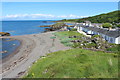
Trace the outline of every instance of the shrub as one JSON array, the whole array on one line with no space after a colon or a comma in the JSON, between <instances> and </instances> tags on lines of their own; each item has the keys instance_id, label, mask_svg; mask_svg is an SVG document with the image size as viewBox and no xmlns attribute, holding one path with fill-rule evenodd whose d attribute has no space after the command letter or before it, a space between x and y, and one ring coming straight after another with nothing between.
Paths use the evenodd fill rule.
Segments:
<instances>
[{"instance_id":1,"label":"shrub","mask_svg":"<svg viewBox=\"0 0 120 80\"><path fill-rule=\"evenodd\" d=\"M81 48L80 43L74 43L72 47L75 48L79 47L80 49L80 46Z\"/></svg>"},{"instance_id":2,"label":"shrub","mask_svg":"<svg viewBox=\"0 0 120 80\"><path fill-rule=\"evenodd\" d=\"M120 28L120 24L118 24L117 27Z\"/></svg>"},{"instance_id":3,"label":"shrub","mask_svg":"<svg viewBox=\"0 0 120 80\"><path fill-rule=\"evenodd\" d=\"M118 53L120 53L120 45L118 45L107 49L107 51L112 51Z\"/></svg>"},{"instance_id":4,"label":"shrub","mask_svg":"<svg viewBox=\"0 0 120 80\"><path fill-rule=\"evenodd\" d=\"M95 43L91 43L86 45L87 48L91 48L97 46Z\"/></svg>"},{"instance_id":5,"label":"shrub","mask_svg":"<svg viewBox=\"0 0 120 80\"><path fill-rule=\"evenodd\" d=\"M71 31L77 31L77 29L73 28L72 27Z\"/></svg>"},{"instance_id":6,"label":"shrub","mask_svg":"<svg viewBox=\"0 0 120 80\"><path fill-rule=\"evenodd\" d=\"M102 26L104 27L102 28L108 28L112 27L112 24L108 23L104 23Z\"/></svg>"},{"instance_id":7,"label":"shrub","mask_svg":"<svg viewBox=\"0 0 120 80\"><path fill-rule=\"evenodd\" d=\"M94 35L90 38L100 38L100 35Z\"/></svg>"}]
</instances>

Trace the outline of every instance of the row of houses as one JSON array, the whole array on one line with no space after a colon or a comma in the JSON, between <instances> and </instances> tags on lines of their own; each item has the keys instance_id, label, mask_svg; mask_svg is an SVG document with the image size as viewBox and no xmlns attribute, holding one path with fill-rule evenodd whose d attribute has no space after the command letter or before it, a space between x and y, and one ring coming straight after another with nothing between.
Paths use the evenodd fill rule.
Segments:
<instances>
[{"instance_id":1,"label":"row of houses","mask_svg":"<svg viewBox=\"0 0 120 80\"><path fill-rule=\"evenodd\" d=\"M101 27L96 27L91 24L83 24L79 23L74 26L76 27L78 32L82 31L86 33L87 34L92 36L93 35L99 35L104 39L110 43L120 44L120 30L119 29L115 30L111 30L105 29ZM100 26L100 25L99 24L99 26Z\"/></svg>"}]
</instances>

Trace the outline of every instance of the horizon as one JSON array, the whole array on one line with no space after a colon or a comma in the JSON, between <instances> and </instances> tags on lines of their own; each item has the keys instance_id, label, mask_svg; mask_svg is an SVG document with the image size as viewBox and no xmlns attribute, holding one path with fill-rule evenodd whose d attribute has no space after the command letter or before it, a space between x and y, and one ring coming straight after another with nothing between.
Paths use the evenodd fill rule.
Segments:
<instances>
[{"instance_id":1,"label":"horizon","mask_svg":"<svg viewBox=\"0 0 120 80\"><path fill-rule=\"evenodd\" d=\"M12 20L10 21L19 20L54 20L71 19L76 19L88 17L98 15L107 13L118 10L118 5L117 7L118 3L116 2L3 2L2 5L2 21L7 21Z\"/></svg>"},{"instance_id":2,"label":"horizon","mask_svg":"<svg viewBox=\"0 0 120 80\"><path fill-rule=\"evenodd\" d=\"M4 19L0 20L1 21L53 21L64 20L62 19L44 19L46 20L42 19L31 19L19 20L2 20ZM94 16L82 17L85 18L91 17L103 14L108 14L106 13L100 13L102 14L92 15ZM83 19L81 18L72 18L75 19ZM120 10L115 10L115 11L119 11ZM114 11L110 11L113 12L114 12ZM110 13L109 11L108 13Z\"/></svg>"},{"instance_id":3,"label":"horizon","mask_svg":"<svg viewBox=\"0 0 120 80\"><path fill-rule=\"evenodd\" d=\"M0 22L5 21L59 21L57 20L34 20L36 19L32 20L28 19L30 20L0 20Z\"/></svg>"}]
</instances>

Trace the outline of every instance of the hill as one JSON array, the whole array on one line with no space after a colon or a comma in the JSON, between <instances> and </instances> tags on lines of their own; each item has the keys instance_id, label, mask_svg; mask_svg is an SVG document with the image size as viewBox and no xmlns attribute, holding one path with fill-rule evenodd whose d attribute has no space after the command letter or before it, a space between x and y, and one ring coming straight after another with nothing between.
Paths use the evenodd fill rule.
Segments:
<instances>
[{"instance_id":1,"label":"hill","mask_svg":"<svg viewBox=\"0 0 120 80\"><path fill-rule=\"evenodd\" d=\"M77 19L65 19L60 21L73 22L78 22L91 21L93 23L111 23L116 22L114 23L119 23L119 19L118 16L120 12L120 11L116 10L118 11L115 11L107 13L94 16L85 18Z\"/></svg>"}]
</instances>

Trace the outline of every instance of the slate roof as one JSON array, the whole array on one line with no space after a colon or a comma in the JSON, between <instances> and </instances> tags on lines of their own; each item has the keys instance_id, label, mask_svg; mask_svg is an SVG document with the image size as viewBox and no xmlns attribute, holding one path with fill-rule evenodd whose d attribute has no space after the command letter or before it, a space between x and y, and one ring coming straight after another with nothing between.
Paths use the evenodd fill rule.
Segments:
<instances>
[{"instance_id":1,"label":"slate roof","mask_svg":"<svg viewBox=\"0 0 120 80\"><path fill-rule=\"evenodd\" d=\"M120 31L108 31L106 35L110 36L111 37L116 37L114 38L120 37Z\"/></svg>"},{"instance_id":2,"label":"slate roof","mask_svg":"<svg viewBox=\"0 0 120 80\"><path fill-rule=\"evenodd\" d=\"M113 30L110 31L106 29L94 27L87 27L83 25L78 25L80 26L89 30L90 30L101 33L110 37L112 37L116 38L120 36L120 29L112 31Z\"/></svg>"}]
</instances>

